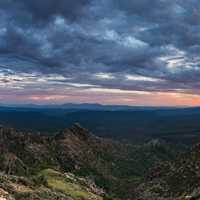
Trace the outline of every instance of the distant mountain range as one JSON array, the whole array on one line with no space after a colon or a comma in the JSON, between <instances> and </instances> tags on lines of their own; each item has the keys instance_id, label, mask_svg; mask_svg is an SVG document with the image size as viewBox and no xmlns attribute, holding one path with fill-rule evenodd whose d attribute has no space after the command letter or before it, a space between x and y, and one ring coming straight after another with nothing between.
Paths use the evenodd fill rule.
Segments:
<instances>
[{"instance_id":1,"label":"distant mountain range","mask_svg":"<svg viewBox=\"0 0 200 200\"><path fill-rule=\"evenodd\" d=\"M175 109L179 107L174 107L164 106L160 107L152 106L138 106L120 105L112 105L94 104L85 103L79 104L71 103L67 103L65 104L49 104L44 105L30 104L0 104L0 107L15 108L37 108L41 109L41 108L45 109L49 108L64 109L74 109L93 110L105 110L109 111L128 110L150 110L163 109L167 109L171 108L171 109L175 108Z\"/></svg>"}]
</instances>

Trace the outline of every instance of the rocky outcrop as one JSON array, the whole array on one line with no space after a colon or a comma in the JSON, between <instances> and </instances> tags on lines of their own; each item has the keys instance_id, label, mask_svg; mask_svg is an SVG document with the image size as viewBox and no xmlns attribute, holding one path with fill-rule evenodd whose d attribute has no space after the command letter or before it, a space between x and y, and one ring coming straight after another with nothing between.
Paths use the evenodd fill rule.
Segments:
<instances>
[{"instance_id":1,"label":"rocky outcrop","mask_svg":"<svg viewBox=\"0 0 200 200\"><path fill-rule=\"evenodd\" d=\"M1 188L0 189L0 200L14 200L14 199L8 192Z\"/></svg>"}]
</instances>

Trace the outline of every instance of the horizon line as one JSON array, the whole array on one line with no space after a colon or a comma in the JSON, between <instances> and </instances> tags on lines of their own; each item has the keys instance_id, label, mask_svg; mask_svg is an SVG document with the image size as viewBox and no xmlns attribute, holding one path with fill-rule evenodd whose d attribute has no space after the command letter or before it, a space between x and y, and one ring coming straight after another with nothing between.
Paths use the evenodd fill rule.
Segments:
<instances>
[{"instance_id":1,"label":"horizon line","mask_svg":"<svg viewBox=\"0 0 200 200\"><path fill-rule=\"evenodd\" d=\"M11 107L20 106L36 106L40 107L51 106L57 106L72 105L76 106L83 105L89 105L87 106L93 105L106 107L107 106L125 107L141 107L158 108L195 108L200 107L200 105L157 105L139 105L121 104L111 104L95 103L86 103L88 102L80 103L75 102L57 103L46 103L48 104L40 103L1 103L0 101L0 106L6 107L13 106Z\"/></svg>"}]
</instances>

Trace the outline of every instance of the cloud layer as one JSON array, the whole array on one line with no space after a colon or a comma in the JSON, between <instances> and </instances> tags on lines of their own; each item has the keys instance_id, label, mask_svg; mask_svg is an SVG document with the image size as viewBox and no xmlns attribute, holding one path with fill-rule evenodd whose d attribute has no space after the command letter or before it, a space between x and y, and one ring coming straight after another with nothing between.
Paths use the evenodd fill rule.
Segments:
<instances>
[{"instance_id":1,"label":"cloud layer","mask_svg":"<svg viewBox=\"0 0 200 200\"><path fill-rule=\"evenodd\" d=\"M141 101L148 105L148 98L152 101L151 96L143 96L157 94L159 99L161 95L177 94L198 95L200 91L200 60L199 56L200 46L200 25L199 16L200 4L198 0L192 0L188 2L184 0L154 0L150 4L148 0L78 0L74 1L68 0L0 0L0 98L3 100L11 98L19 99L24 96L21 100L45 100L43 96L47 99L57 101L59 97L64 101L89 101L87 97L91 91L95 92L95 97L91 97L91 101L107 103L113 103L108 97L98 100L102 94L109 93L122 98L117 103L126 103L126 98L129 104L137 104ZM191 101L182 101L189 105ZM191 95L190 100L195 97Z\"/></svg>"}]
</instances>

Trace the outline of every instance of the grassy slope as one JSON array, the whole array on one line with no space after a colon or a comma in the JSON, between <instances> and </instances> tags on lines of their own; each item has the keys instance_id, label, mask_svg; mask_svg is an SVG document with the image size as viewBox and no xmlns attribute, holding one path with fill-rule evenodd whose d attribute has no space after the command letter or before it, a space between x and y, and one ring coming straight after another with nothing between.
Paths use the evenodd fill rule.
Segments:
<instances>
[{"instance_id":1,"label":"grassy slope","mask_svg":"<svg viewBox=\"0 0 200 200\"><path fill-rule=\"evenodd\" d=\"M100 200L104 199L103 198L91 192L89 192L87 187L83 185L81 185L77 180L71 181L73 180L68 179L61 173L57 171L51 169L47 169L40 172L40 175L44 176L47 181L47 185L51 188L61 192L70 196L74 199L78 199L76 200L83 199Z\"/></svg>"},{"instance_id":2,"label":"grassy slope","mask_svg":"<svg viewBox=\"0 0 200 200\"><path fill-rule=\"evenodd\" d=\"M93 193L94 192L90 192L88 187L80 182L67 179L64 175L57 171L50 169L46 169L39 173L39 177L29 178L29 179L21 177L2 174L0 174L0 198L3 198L3 193L1 197L1 189L8 193L6 197L5 195L6 200L8 199L25 200L35 199L40 200L53 200L57 199L62 200L103 200L103 197ZM42 175L43 179L41 179ZM39 179L41 180L35 180Z\"/></svg>"}]
</instances>

